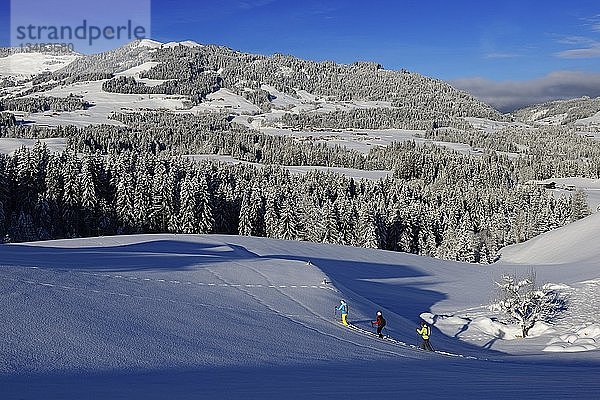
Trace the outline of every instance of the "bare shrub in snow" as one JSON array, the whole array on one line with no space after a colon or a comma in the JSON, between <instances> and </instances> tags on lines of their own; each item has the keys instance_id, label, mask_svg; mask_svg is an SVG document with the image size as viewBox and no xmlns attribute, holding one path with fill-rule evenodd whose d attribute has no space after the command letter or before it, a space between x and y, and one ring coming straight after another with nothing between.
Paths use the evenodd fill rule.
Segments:
<instances>
[{"instance_id":1,"label":"bare shrub in snow","mask_svg":"<svg viewBox=\"0 0 600 400\"><path fill-rule=\"evenodd\" d=\"M516 275L504 274L502 276L500 282L495 282L499 289L500 294L499 299L493 302L490 306L490 310L500 312L506 316L511 322L516 323L521 327L523 338L527 337L529 331L537 321L551 322L562 312L566 310L567 302L565 296L545 285L541 287L536 286L536 277L535 272L531 271L524 277L517 277Z\"/></svg>"}]
</instances>

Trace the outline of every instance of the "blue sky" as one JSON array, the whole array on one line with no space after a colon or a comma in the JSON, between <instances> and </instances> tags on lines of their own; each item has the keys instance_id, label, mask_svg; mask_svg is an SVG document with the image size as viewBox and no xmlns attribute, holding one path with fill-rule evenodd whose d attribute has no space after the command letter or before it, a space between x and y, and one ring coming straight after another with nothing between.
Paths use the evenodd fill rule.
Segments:
<instances>
[{"instance_id":1,"label":"blue sky","mask_svg":"<svg viewBox=\"0 0 600 400\"><path fill-rule=\"evenodd\" d=\"M237 50L266 54L278 52L313 60L328 59L344 63L360 60L374 60L391 69L406 69L453 82L471 90L503 82L543 85L549 79L554 83L557 73L567 71L586 78L600 74L600 3L596 0L555 1L509 0L490 2L461 0L447 1L400 0L396 1L312 0L299 1L281 0L153 0L152 5L152 37L162 42L186 40L225 45ZM9 21L7 0L2 0L0 27L6 27ZM8 45L8 29L1 29L0 42ZM597 85L588 95L600 95L600 77Z\"/></svg>"},{"instance_id":2,"label":"blue sky","mask_svg":"<svg viewBox=\"0 0 600 400\"><path fill-rule=\"evenodd\" d=\"M330 59L346 63L358 60L375 60L392 69L406 68L443 79L453 79L471 76L478 76L494 79L529 79L562 69L589 71L599 71L600 50L596 49L596 58L568 58L559 56L560 52L587 46L593 41L600 46L600 30L594 31L592 19L600 25L600 4L596 1L573 1L574 5L566 6L564 1L498 1L483 5L484 1L354 1L350 0L306 1L266 0L192 1L153 1L153 36L160 41L191 39L201 42L224 44L239 50L270 54L280 52L316 60ZM574 43L576 36L581 42Z\"/></svg>"}]
</instances>

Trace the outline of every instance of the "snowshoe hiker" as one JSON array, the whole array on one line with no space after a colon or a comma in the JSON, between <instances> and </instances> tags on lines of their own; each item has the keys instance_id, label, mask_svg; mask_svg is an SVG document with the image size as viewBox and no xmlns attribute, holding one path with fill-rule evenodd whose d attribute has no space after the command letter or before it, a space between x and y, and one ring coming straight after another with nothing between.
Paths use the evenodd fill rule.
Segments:
<instances>
[{"instance_id":1,"label":"snowshoe hiker","mask_svg":"<svg viewBox=\"0 0 600 400\"><path fill-rule=\"evenodd\" d=\"M384 317L383 316L381 311L377 311L377 314L376 321L372 321L371 324L372 326L377 325L377 333L380 339L384 337L382 333L383 328L386 326L386 321Z\"/></svg>"},{"instance_id":2,"label":"snowshoe hiker","mask_svg":"<svg viewBox=\"0 0 600 400\"><path fill-rule=\"evenodd\" d=\"M347 317L349 308L347 304L344 300L340 300L340 305L334 309L341 312L341 320L343 325L348 326Z\"/></svg>"},{"instance_id":3,"label":"snowshoe hiker","mask_svg":"<svg viewBox=\"0 0 600 400\"><path fill-rule=\"evenodd\" d=\"M417 329L417 332L420 336L421 334L422 342L420 346L423 350L433 351L433 349L429 341L429 339L431 334L431 330L430 328L425 321L421 321L420 325L420 329Z\"/></svg>"}]
</instances>

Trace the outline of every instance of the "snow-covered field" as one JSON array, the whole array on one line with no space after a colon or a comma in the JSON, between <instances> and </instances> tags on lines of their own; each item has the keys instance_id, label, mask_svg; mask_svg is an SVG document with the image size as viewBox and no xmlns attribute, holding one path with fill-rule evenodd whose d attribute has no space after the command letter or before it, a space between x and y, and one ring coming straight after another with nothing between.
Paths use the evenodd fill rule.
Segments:
<instances>
[{"instance_id":1,"label":"snow-covered field","mask_svg":"<svg viewBox=\"0 0 600 400\"><path fill-rule=\"evenodd\" d=\"M528 125L518 122L508 122L496 121L484 118L472 117L464 117L465 120L471 124L474 128L488 132L492 132L509 127L516 127L518 126L523 127Z\"/></svg>"},{"instance_id":2,"label":"snow-covered field","mask_svg":"<svg viewBox=\"0 0 600 400\"><path fill-rule=\"evenodd\" d=\"M259 130L266 134L277 136L286 136L293 137L303 140L309 140L318 143L326 143L330 145L338 145L367 154L372 147L384 147L389 145L394 142L413 141L418 144L430 143L452 149L464 154L469 154L474 155L481 154L476 151L468 144L436 141L419 137L424 131L417 130L395 129L387 129L375 130L363 129L308 131L298 131L280 128L264 127Z\"/></svg>"},{"instance_id":3,"label":"snow-covered field","mask_svg":"<svg viewBox=\"0 0 600 400\"><path fill-rule=\"evenodd\" d=\"M575 125L588 125L600 126L600 111L590 117L580 119L576 121L575 120Z\"/></svg>"},{"instance_id":4,"label":"snow-covered field","mask_svg":"<svg viewBox=\"0 0 600 400\"><path fill-rule=\"evenodd\" d=\"M381 394L393 398L424 395L434 398L582 398L594 398L600 390L597 370L600 365L600 354L596 345L600 332L596 306L600 297L597 238L600 213L524 244L505 249L500 263L489 266L472 265L384 251L248 237L209 235L144 235L65 240L0 246L0 302L0 385L3 399L130 398L361 398ZM515 329L488 318L483 306L489 302L494 280L503 272L525 272L534 267L539 281L550 282L569 293L572 304L566 316L554 325L532 332L532 338L508 337ZM432 342L438 353L418 351L415 328L422 316L435 322ZM381 340L367 333L376 310L384 310L390 340ZM341 297L350 303L350 320L358 329L348 329L338 323L333 311Z\"/></svg>"},{"instance_id":5,"label":"snow-covered field","mask_svg":"<svg viewBox=\"0 0 600 400\"><path fill-rule=\"evenodd\" d=\"M50 126L67 125L86 126L92 124L107 124L120 125L120 122L108 118L113 112L123 112L148 109L165 109L172 110L184 108L183 97L171 95L145 94L132 94L110 93L102 90L103 79L99 81L80 82L55 88L42 93L44 96L67 97L71 94L80 96L94 106L86 110L78 110L71 112L49 112L27 114L26 119L32 121L37 124Z\"/></svg>"},{"instance_id":6,"label":"snow-covered field","mask_svg":"<svg viewBox=\"0 0 600 400\"><path fill-rule=\"evenodd\" d=\"M11 154L16 150L24 146L29 148L33 147L38 140L36 139L12 138L0 138L0 154ZM47 147L50 152L63 152L66 148L66 144L67 140L64 138L48 138L46 139L41 139L38 141L45 143Z\"/></svg>"},{"instance_id":7,"label":"snow-covered field","mask_svg":"<svg viewBox=\"0 0 600 400\"><path fill-rule=\"evenodd\" d=\"M180 111L185 113L192 112L221 112L239 114L251 115L259 113L260 109L255 105L249 101L227 89L221 88L217 92L207 95L204 102L187 110Z\"/></svg>"},{"instance_id":8,"label":"snow-covered field","mask_svg":"<svg viewBox=\"0 0 600 400\"><path fill-rule=\"evenodd\" d=\"M45 72L52 72L64 67L72 62L80 56L76 54L53 55L49 54L30 52L32 53L21 53L11 54L6 57L0 57L0 76L27 77Z\"/></svg>"}]
</instances>

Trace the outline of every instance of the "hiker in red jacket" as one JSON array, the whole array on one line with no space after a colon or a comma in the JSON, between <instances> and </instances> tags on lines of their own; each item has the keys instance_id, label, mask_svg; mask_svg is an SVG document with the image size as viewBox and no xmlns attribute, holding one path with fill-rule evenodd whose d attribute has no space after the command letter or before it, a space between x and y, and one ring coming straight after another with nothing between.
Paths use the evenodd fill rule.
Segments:
<instances>
[{"instance_id":1,"label":"hiker in red jacket","mask_svg":"<svg viewBox=\"0 0 600 400\"><path fill-rule=\"evenodd\" d=\"M382 333L381 333L386 324L386 320L383 316L381 311L377 311L377 316L376 321L372 321L371 324L372 326L376 325L378 326L377 331L378 337L383 338L384 337Z\"/></svg>"}]
</instances>

